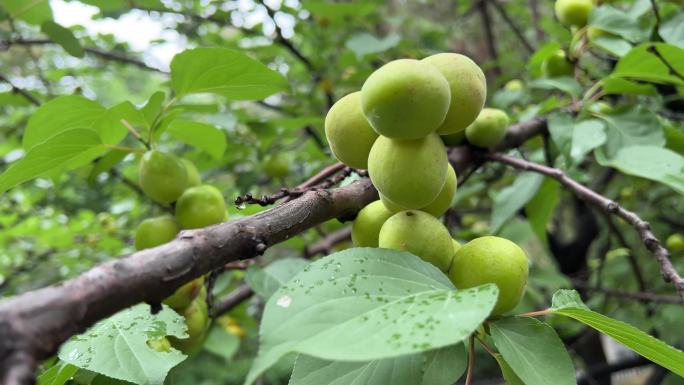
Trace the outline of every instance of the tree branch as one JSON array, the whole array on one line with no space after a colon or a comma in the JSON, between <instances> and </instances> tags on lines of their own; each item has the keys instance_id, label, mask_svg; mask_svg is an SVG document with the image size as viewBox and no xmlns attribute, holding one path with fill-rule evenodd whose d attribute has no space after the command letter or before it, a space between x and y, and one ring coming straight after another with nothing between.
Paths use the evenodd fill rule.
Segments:
<instances>
[{"instance_id":1,"label":"tree branch","mask_svg":"<svg viewBox=\"0 0 684 385\"><path fill-rule=\"evenodd\" d=\"M240 304L244 301L252 297L254 293L250 287L246 284L242 284L239 286L229 294L220 300L216 302L212 308L212 317L215 318L231 310Z\"/></svg>"},{"instance_id":2,"label":"tree branch","mask_svg":"<svg viewBox=\"0 0 684 385\"><path fill-rule=\"evenodd\" d=\"M99 265L80 276L60 284L22 294L0 302L0 382L7 384L30 384L33 380L21 373L33 373L35 362L54 353L60 344L73 335L83 331L97 321L138 303L159 303L184 283L218 268L231 261L261 255L268 247L285 240L315 225L334 218L351 218L361 208L378 197L368 178L342 188L308 192L300 198L258 214L202 229L182 231L174 241L158 247L144 250Z\"/></svg>"},{"instance_id":3,"label":"tree branch","mask_svg":"<svg viewBox=\"0 0 684 385\"><path fill-rule=\"evenodd\" d=\"M318 241L306 247L304 253L305 257L309 258L318 254L322 254L326 255L329 254L334 246L351 238L351 226L347 226L331 233L326 236Z\"/></svg>"},{"instance_id":4,"label":"tree branch","mask_svg":"<svg viewBox=\"0 0 684 385\"><path fill-rule=\"evenodd\" d=\"M0 81L7 83L11 88L12 93L18 93L26 99L35 106L40 106L41 102L34 96L29 92L13 84L8 78L1 74L0 75Z\"/></svg>"},{"instance_id":5,"label":"tree branch","mask_svg":"<svg viewBox=\"0 0 684 385\"><path fill-rule=\"evenodd\" d=\"M625 209L616 202L605 197L570 178L560 170L521 159L498 153L489 153L484 155L485 159L503 163L522 170L531 171L539 173L557 180L580 199L595 206L604 212L615 215L621 218L633 227L648 250L653 254L660 265L660 270L664 280L673 283L679 295L684 299L684 281L672 264L669 252L661 243L651 230L649 223L643 220L635 213Z\"/></svg>"}]
</instances>

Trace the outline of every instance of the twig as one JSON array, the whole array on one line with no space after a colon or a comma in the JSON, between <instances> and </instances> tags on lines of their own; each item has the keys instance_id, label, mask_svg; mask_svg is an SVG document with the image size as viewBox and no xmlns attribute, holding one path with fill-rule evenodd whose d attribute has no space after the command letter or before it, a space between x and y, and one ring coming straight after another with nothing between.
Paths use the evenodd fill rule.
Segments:
<instances>
[{"instance_id":1,"label":"twig","mask_svg":"<svg viewBox=\"0 0 684 385\"><path fill-rule=\"evenodd\" d=\"M250 287L246 284L242 284L234 290L220 301L216 302L211 310L212 317L215 318L219 316L228 312L240 304L247 299L251 298L254 293Z\"/></svg>"},{"instance_id":2,"label":"twig","mask_svg":"<svg viewBox=\"0 0 684 385\"><path fill-rule=\"evenodd\" d=\"M330 233L320 240L306 247L304 253L305 257L310 257L314 256L318 254L329 254L334 246L342 242L349 240L351 236L351 226L348 226Z\"/></svg>"},{"instance_id":3,"label":"twig","mask_svg":"<svg viewBox=\"0 0 684 385\"><path fill-rule=\"evenodd\" d=\"M650 0L650 1L656 20L655 34L658 30L661 23L661 18L658 6L656 2L656 0Z\"/></svg>"},{"instance_id":4,"label":"twig","mask_svg":"<svg viewBox=\"0 0 684 385\"><path fill-rule=\"evenodd\" d=\"M18 93L26 99L31 103L36 106L40 106L41 102L37 98L27 91L14 85L8 78L1 74L0 75L0 80L6 83L10 86L13 93Z\"/></svg>"},{"instance_id":5,"label":"twig","mask_svg":"<svg viewBox=\"0 0 684 385\"><path fill-rule=\"evenodd\" d=\"M511 18L508 14L503 6L496 0L491 0L490 2L513 31L514 33L522 43L523 45L528 51L531 54L535 52L535 49L527 39L522 31Z\"/></svg>"},{"instance_id":6,"label":"twig","mask_svg":"<svg viewBox=\"0 0 684 385\"><path fill-rule=\"evenodd\" d=\"M474 335L471 335L469 339L468 352L468 361L467 372L465 381L465 385L470 385L472 384L474 368L475 360L475 354Z\"/></svg>"},{"instance_id":7,"label":"twig","mask_svg":"<svg viewBox=\"0 0 684 385\"><path fill-rule=\"evenodd\" d=\"M539 173L557 180L579 198L595 206L603 211L620 217L633 227L648 250L653 254L660 265L660 270L664 280L673 283L679 295L684 299L684 279L679 274L669 259L670 253L661 243L651 230L650 225L633 212L625 209L615 202L573 180L560 170L498 153L490 153L484 155L486 159L506 164L522 170L531 171Z\"/></svg>"},{"instance_id":8,"label":"twig","mask_svg":"<svg viewBox=\"0 0 684 385\"><path fill-rule=\"evenodd\" d=\"M149 150L151 149L150 143L144 139L142 137L140 133L125 119L121 119L120 121L136 139L140 142Z\"/></svg>"}]
</instances>

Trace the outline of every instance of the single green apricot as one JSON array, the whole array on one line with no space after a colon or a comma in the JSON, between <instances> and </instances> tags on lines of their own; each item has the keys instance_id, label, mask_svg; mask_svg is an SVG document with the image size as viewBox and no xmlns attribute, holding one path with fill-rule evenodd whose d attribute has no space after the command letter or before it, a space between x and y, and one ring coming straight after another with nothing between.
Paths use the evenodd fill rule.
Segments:
<instances>
[{"instance_id":1,"label":"single green apricot","mask_svg":"<svg viewBox=\"0 0 684 385\"><path fill-rule=\"evenodd\" d=\"M377 200L364 207L358 214L352 225L352 240L355 247L378 247L378 240L380 229L385 221L393 214L385 208L381 201Z\"/></svg>"},{"instance_id":2,"label":"single green apricot","mask_svg":"<svg viewBox=\"0 0 684 385\"><path fill-rule=\"evenodd\" d=\"M593 103L592 103L589 108L591 112L596 112L602 114L610 114L613 110L612 106L609 104L603 101L598 101Z\"/></svg>"},{"instance_id":3,"label":"single green apricot","mask_svg":"<svg viewBox=\"0 0 684 385\"><path fill-rule=\"evenodd\" d=\"M197 186L201 184L201 178L198 170L194 163L189 160L185 159L181 159L186 168L186 170L188 177L187 187L192 187Z\"/></svg>"},{"instance_id":4,"label":"single green apricot","mask_svg":"<svg viewBox=\"0 0 684 385\"><path fill-rule=\"evenodd\" d=\"M509 91L518 91L523 89L524 88L524 84L521 80L517 79L512 79L507 82L504 86L504 90Z\"/></svg>"},{"instance_id":5,"label":"single green apricot","mask_svg":"<svg viewBox=\"0 0 684 385\"><path fill-rule=\"evenodd\" d=\"M199 294L204 285L205 278L202 276L185 284L179 288L170 296L162 302L175 310L181 310L188 306Z\"/></svg>"},{"instance_id":6,"label":"single green apricot","mask_svg":"<svg viewBox=\"0 0 684 385\"><path fill-rule=\"evenodd\" d=\"M175 211L176 219L182 229L191 229L204 227L222 222L226 219L226 208L224 199L220 191L213 186L205 184L187 189L177 201Z\"/></svg>"},{"instance_id":7,"label":"single green apricot","mask_svg":"<svg viewBox=\"0 0 684 385\"><path fill-rule=\"evenodd\" d=\"M421 208L421 210L430 214L436 217L442 216L450 207L457 189L457 177L453 168L449 163L445 184L435 200L425 207Z\"/></svg>"},{"instance_id":8,"label":"single green apricot","mask_svg":"<svg viewBox=\"0 0 684 385\"><path fill-rule=\"evenodd\" d=\"M159 203L168 204L176 201L186 188L188 178L186 169L183 163L174 155L154 150L145 153L142 157L139 167L139 179L141 188L149 198Z\"/></svg>"},{"instance_id":9,"label":"single green apricot","mask_svg":"<svg viewBox=\"0 0 684 385\"><path fill-rule=\"evenodd\" d=\"M677 252L684 251L684 235L680 234L681 233L677 233L669 236L666 241L666 245L669 250L673 252Z\"/></svg>"},{"instance_id":10,"label":"single green apricot","mask_svg":"<svg viewBox=\"0 0 684 385\"><path fill-rule=\"evenodd\" d=\"M454 255L460 250L462 246L459 242L454 239L452 239L452 243Z\"/></svg>"},{"instance_id":11,"label":"single green apricot","mask_svg":"<svg viewBox=\"0 0 684 385\"><path fill-rule=\"evenodd\" d=\"M263 168L265 172L269 177L274 178L280 178L284 177L289 174L290 170L290 160L286 154L282 153L277 153L267 156L263 164Z\"/></svg>"},{"instance_id":12,"label":"single green apricot","mask_svg":"<svg viewBox=\"0 0 684 385\"><path fill-rule=\"evenodd\" d=\"M449 83L451 98L448 112L444 121L437 130L437 134L444 135L451 134L462 131L475 120L485 103L487 91L485 75L479 66L472 60L464 55L453 53L440 53L421 60L436 67Z\"/></svg>"},{"instance_id":13,"label":"single green apricot","mask_svg":"<svg viewBox=\"0 0 684 385\"><path fill-rule=\"evenodd\" d=\"M426 261L431 263L443 271L447 271L451 262L453 251L452 239L448 231L440 221L430 214L417 210L408 210L393 214L383 225L379 234L379 247L384 248L408 251Z\"/></svg>"},{"instance_id":14,"label":"single green apricot","mask_svg":"<svg viewBox=\"0 0 684 385\"><path fill-rule=\"evenodd\" d=\"M490 108L485 108L474 122L466 130L466 137L469 143L478 147L487 148L494 147L504 138L509 121L507 114L502 110Z\"/></svg>"},{"instance_id":15,"label":"single green apricot","mask_svg":"<svg viewBox=\"0 0 684 385\"><path fill-rule=\"evenodd\" d=\"M333 153L338 160L350 167L360 169L367 169L367 163L370 150L378 135L372 128L366 119L361 108L361 92L355 92L345 96L336 102L329 111L325 120L325 131L328 142Z\"/></svg>"},{"instance_id":16,"label":"single green apricot","mask_svg":"<svg viewBox=\"0 0 684 385\"><path fill-rule=\"evenodd\" d=\"M446 146L457 146L463 144L465 137L465 130L463 130L453 134L445 135L441 136L441 137L443 141Z\"/></svg>"},{"instance_id":17,"label":"single green apricot","mask_svg":"<svg viewBox=\"0 0 684 385\"><path fill-rule=\"evenodd\" d=\"M568 61L565 51L561 50L558 50L542 62L542 72L544 76L550 78L566 76L572 76L574 72L574 67L572 63Z\"/></svg>"},{"instance_id":18,"label":"single green apricot","mask_svg":"<svg viewBox=\"0 0 684 385\"><path fill-rule=\"evenodd\" d=\"M175 220L169 216L160 216L146 219L139 224L136 230L135 237L135 244L136 250L140 250L158 246L168 242L174 239L176 235L180 230Z\"/></svg>"},{"instance_id":19,"label":"single green apricot","mask_svg":"<svg viewBox=\"0 0 684 385\"><path fill-rule=\"evenodd\" d=\"M378 193L380 198L380 200L383 204L385 208L393 214L403 211L409 210L409 209L398 204L392 201L381 193Z\"/></svg>"},{"instance_id":20,"label":"single green apricot","mask_svg":"<svg viewBox=\"0 0 684 385\"><path fill-rule=\"evenodd\" d=\"M420 139L433 132L443 123L450 105L450 93L449 84L443 75L432 65L414 59L399 59L386 64L371 74L362 86L361 95L362 111L377 134L396 139Z\"/></svg>"},{"instance_id":21,"label":"single green apricot","mask_svg":"<svg viewBox=\"0 0 684 385\"><path fill-rule=\"evenodd\" d=\"M208 308L205 300L199 296L192 301L190 305L180 313L185 319L188 337L183 339L173 337L169 337L173 347L190 356L196 354L201 348L210 324L208 313Z\"/></svg>"},{"instance_id":22,"label":"single green apricot","mask_svg":"<svg viewBox=\"0 0 684 385\"><path fill-rule=\"evenodd\" d=\"M156 338L148 340L147 343L148 346L155 351L160 352L169 352L171 349L171 344L169 340L165 337L158 337L160 338Z\"/></svg>"},{"instance_id":23,"label":"single green apricot","mask_svg":"<svg viewBox=\"0 0 684 385\"><path fill-rule=\"evenodd\" d=\"M556 16L562 24L569 26L584 27L587 23L589 15L594 5L592 0L556 0L555 7L554 7Z\"/></svg>"},{"instance_id":24,"label":"single green apricot","mask_svg":"<svg viewBox=\"0 0 684 385\"><path fill-rule=\"evenodd\" d=\"M496 284L499 290L499 297L492 314L497 315L505 313L513 309L519 303L524 291L528 276L528 259L524 251L516 244L506 239L492 236L484 236L473 240L465 244L458 250L448 273L449 277L456 287L460 289L465 289L491 283Z\"/></svg>"},{"instance_id":25,"label":"single green apricot","mask_svg":"<svg viewBox=\"0 0 684 385\"><path fill-rule=\"evenodd\" d=\"M444 145L439 136L435 134L431 134L422 139L410 140L398 140L380 136L375 142L369 155L368 169L371 180L380 193L394 202L401 206L413 209L424 207L434 201L444 185L446 178L448 161Z\"/></svg>"}]
</instances>

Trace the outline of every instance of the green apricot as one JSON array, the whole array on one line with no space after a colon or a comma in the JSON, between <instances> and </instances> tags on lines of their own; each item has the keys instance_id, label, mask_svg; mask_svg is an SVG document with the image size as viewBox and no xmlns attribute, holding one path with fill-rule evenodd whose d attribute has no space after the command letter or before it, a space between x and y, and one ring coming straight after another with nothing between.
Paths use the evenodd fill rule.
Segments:
<instances>
[{"instance_id":1,"label":"green apricot","mask_svg":"<svg viewBox=\"0 0 684 385\"><path fill-rule=\"evenodd\" d=\"M361 95L362 111L377 134L396 139L419 139L435 131L444 122L450 103L450 93L449 84L442 74L434 66L417 60L407 59L399 59L386 64L371 74L362 86Z\"/></svg>"},{"instance_id":2,"label":"green apricot","mask_svg":"<svg viewBox=\"0 0 684 385\"><path fill-rule=\"evenodd\" d=\"M186 168L182 162L174 155L154 150L145 153L142 157L139 167L139 177L140 185L143 191L148 197L157 202L164 204L168 204L176 201L186 188L188 178Z\"/></svg>"},{"instance_id":3,"label":"green apricot","mask_svg":"<svg viewBox=\"0 0 684 385\"><path fill-rule=\"evenodd\" d=\"M457 189L457 177L453 168L449 163L445 184L435 200L425 207L421 208L421 210L430 214L436 217L442 216L450 207Z\"/></svg>"},{"instance_id":4,"label":"green apricot","mask_svg":"<svg viewBox=\"0 0 684 385\"><path fill-rule=\"evenodd\" d=\"M187 183L187 187L192 187L197 186L201 184L201 178L198 170L194 163L186 159L181 159L186 168L186 170L188 177Z\"/></svg>"},{"instance_id":5,"label":"green apricot","mask_svg":"<svg viewBox=\"0 0 684 385\"><path fill-rule=\"evenodd\" d=\"M565 51L562 50L558 50L542 62L542 72L545 77L554 78L552 77L572 76L574 72L574 67L572 63L568 61Z\"/></svg>"},{"instance_id":6,"label":"green apricot","mask_svg":"<svg viewBox=\"0 0 684 385\"><path fill-rule=\"evenodd\" d=\"M380 193L399 205L412 209L418 209L431 203L441 191L446 179L448 161L444 145L439 136L435 134L431 134L422 139L412 140L398 140L380 136L374 144L369 155L368 169L371 180Z\"/></svg>"},{"instance_id":7,"label":"green apricot","mask_svg":"<svg viewBox=\"0 0 684 385\"><path fill-rule=\"evenodd\" d=\"M492 314L497 315L505 313L516 307L522 297L528 277L528 259L524 251L516 244L506 239L492 236L484 236L473 240L465 244L457 251L449 271L448 276L457 288L465 289L491 283L496 284L499 290L499 297Z\"/></svg>"},{"instance_id":8,"label":"green apricot","mask_svg":"<svg viewBox=\"0 0 684 385\"><path fill-rule=\"evenodd\" d=\"M361 108L361 92L355 92L345 96L336 102L329 111L325 119L325 134L331 149L336 158L349 167L360 169L366 169L370 150L378 135L372 128L366 119Z\"/></svg>"},{"instance_id":9,"label":"green apricot","mask_svg":"<svg viewBox=\"0 0 684 385\"><path fill-rule=\"evenodd\" d=\"M409 210L409 209L398 204L392 201L381 193L379 193L380 200L386 209L392 213L393 214L403 211Z\"/></svg>"},{"instance_id":10,"label":"green apricot","mask_svg":"<svg viewBox=\"0 0 684 385\"><path fill-rule=\"evenodd\" d=\"M179 228L175 220L169 216L160 216L146 219L139 224L136 230L135 237L135 244L136 250L140 250L155 247L166 243L174 239L179 230Z\"/></svg>"},{"instance_id":11,"label":"green apricot","mask_svg":"<svg viewBox=\"0 0 684 385\"><path fill-rule=\"evenodd\" d=\"M456 133L442 136L441 137L443 141L446 146L457 146L463 144L465 137L465 130L463 130Z\"/></svg>"},{"instance_id":12,"label":"green apricot","mask_svg":"<svg viewBox=\"0 0 684 385\"><path fill-rule=\"evenodd\" d=\"M159 352L169 352L171 349L171 344L169 340L165 337L161 337L159 338L151 339L147 341L147 345L153 350Z\"/></svg>"},{"instance_id":13,"label":"green apricot","mask_svg":"<svg viewBox=\"0 0 684 385\"><path fill-rule=\"evenodd\" d=\"M282 153L278 153L270 155L266 158L263 164L263 168L265 172L269 177L274 178L280 178L284 177L289 174L290 170L290 161L287 155Z\"/></svg>"},{"instance_id":14,"label":"green apricot","mask_svg":"<svg viewBox=\"0 0 684 385\"><path fill-rule=\"evenodd\" d=\"M364 207L358 214L352 225L352 233L351 235L354 246L359 247L378 247L378 240L380 229L384 223L393 214L385 208L381 201L377 200Z\"/></svg>"},{"instance_id":15,"label":"green apricot","mask_svg":"<svg viewBox=\"0 0 684 385\"><path fill-rule=\"evenodd\" d=\"M209 320L207 303L203 297L199 296L191 302L189 306L180 313L185 319L188 337L183 339L170 337L173 346L188 355L194 355L200 350L206 336L206 332L210 324Z\"/></svg>"},{"instance_id":16,"label":"green apricot","mask_svg":"<svg viewBox=\"0 0 684 385\"><path fill-rule=\"evenodd\" d=\"M666 241L666 245L669 250L673 252L677 252L684 251L684 235L677 233L669 236Z\"/></svg>"},{"instance_id":17,"label":"green apricot","mask_svg":"<svg viewBox=\"0 0 684 385\"><path fill-rule=\"evenodd\" d=\"M569 26L584 27L587 23L589 15L594 5L592 0L556 0L555 7L554 7L556 16L562 24Z\"/></svg>"},{"instance_id":18,"label":"green apricot","mask_svg":"<svg viewBox=\"0 0 684 385\"><path fill-rule=\"evenodd\" d=\"M421 61L434 65L448 81L451 95L449 109L443 123L438 127L436 132L441 135L452 134L463 130L474 121L483 107L486 99L487 87L484 73L476 63L466 56L454 53L440 53L426 58Z\"/></svg>"},{"instance_id":19,"label":"green apricot","mask_svg":"<svg viewBox=\"0 0 684 385\"><path fill-rule=\"evenodd\" d=\"M603 101L598 101L593 103L589 106L590 111L602 114L609 114L613 111L613 107L609 104Z\"/></svg>"},{"instance_id":20,"label":"green apricot","mask_svg":"<svg viewBox=\"0 0 684 385\"><path fill-rule=\"evenodd\" d=\"M204 285L204 275L185 284L179 288L170 296L164 299L163 303L175 310L179 310L188 306L199 294Z\"/></svg>"},{"instance_id":21,"label":"green apricot","mask_svg":"<svg viewBox=\"0 0 684 385\"><path fill-rule=\"evenodd\" d=\"M191 229L204 227L222 222L226 219L226 208L224 199L220 191L213 186L205 184L187 189L177 201L175 211L176 219L182 229Z\"/></svg>"},{"instance_id":22,"label":"green apricot","mask_svg":"<svg viewBox=\"0 0 684 385\"><path fill-rule=\"evenodd\" d=\"M507 82L504 86L504 90L509 91L518 91L523 89L524 85L522 81L518 79L512 79Z\"/></svg>"},{"instance_id":23,"label":"green apricot","mask_svg":"<svg viewBox=\"0 0 684 385\"><path fill-rule=\"evenodd\" d=\"M507 114L502 110L490 108L485 108L474 122L466 130L466 137L469 143L478 147L485 148L494 147L504 138L509 121Z\"/></svg>"},{"instance_id":24,"label":"green apricot","mask_svg":"<svg viewBox=\"0 0 684 385\"><path fill-rule=\"evenodd\" d=\"M379 247L407 251L434 265L443 271L447 271L451 262L453 251L452 239L449 232L439 220L427 213L417 210L408 210L393 214L383 225L379 234Z\"/></svg>"},{"instance_id":25,"label":"green apricot","mask_svg":"<svg viewBox=\"0 0 684 385\"><path fill-rule=\"evenodd\" d=\"M459 251L462 246L459 242L454 239L452 239L452 242L454 255Z\"/></svg>"}]
</instances>

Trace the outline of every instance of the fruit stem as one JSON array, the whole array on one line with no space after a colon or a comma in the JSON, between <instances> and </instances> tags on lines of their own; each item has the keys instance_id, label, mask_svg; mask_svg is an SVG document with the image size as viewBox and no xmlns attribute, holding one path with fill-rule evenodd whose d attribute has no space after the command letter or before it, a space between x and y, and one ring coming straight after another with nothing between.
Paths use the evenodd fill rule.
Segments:
<instances>
[{"instance_id":1,"label":"fruit stem","mask_svg":"<svg viewBox=\"0 0 684 385\"><path fill-rule=\"evenodd\" d=\"M113 145L105 145L106 148L113 150L117 150L131 152L142 153L146 152L146 150L138 148L134 148L130 147Z\"/></svg>"},{"instance_id":2,"label":"fruit stem","mask_svg":"<svg viewBox=\"0 0 684 385\"><path fill-rule=\"evenodd\" d=\"M545 310L530 312L517 315L520 316L524 316L531 317L542 316L550 314L552 312L551 309L545 309Z\"/></svg>"},{"instance_id":3,"label":"fruit stem","mask_svg":"<svg viewBox=\"0 0 684 385\"><path fill-rule=\"evenodd\" d=\"M492 357L496 358L497 353L495 352L489 347L487 345L482 339L478 337L477 339L478 341L481 345Z\"/></svg>"},{"instance_id":4,"label":"fruit stem","mask_svg":"<svg viewBox=\"0 0 684 385\"><path fill-rule=\"evenodd\" d=\"M474 368L475 360L474 335L471 335L469 339L469 350L468 365L466 378L465 383L465 385L471 385L472 383L472 377Z\"/></svg>"}]
</instances>

